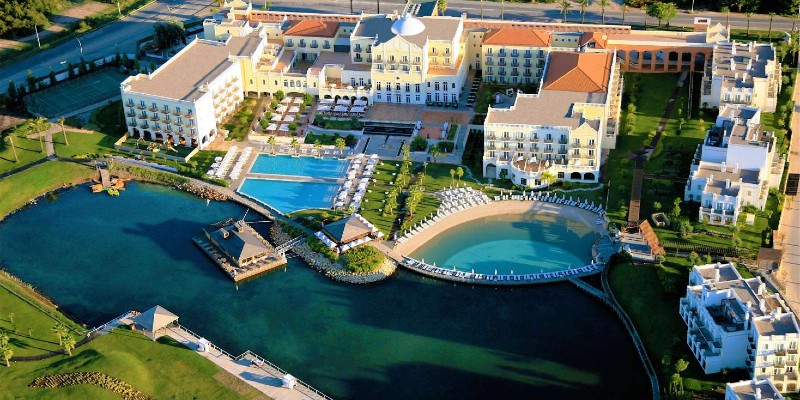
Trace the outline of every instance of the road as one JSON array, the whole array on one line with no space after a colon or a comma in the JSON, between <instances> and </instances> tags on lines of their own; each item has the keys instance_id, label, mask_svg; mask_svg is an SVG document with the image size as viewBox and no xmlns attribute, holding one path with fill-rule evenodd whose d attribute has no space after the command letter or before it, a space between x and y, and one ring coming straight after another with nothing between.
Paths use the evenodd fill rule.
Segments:
<instances>
[{"instance_id":1,"label":"road","mask_svg":"<svg viewBox=\"0 0 800 400\"><path fill-rule=\"evenodd\" d=\"M134 53L136 40L151 33L153 23L173 18L184 22L202 18L209 14L209 0L160 0L134 14L80 37L84 59L88 60L113 54L117 51ZM51 68L58 71L63 68L62 62L79 62L81 54L81 47L78 40L73 40L54 48L46 50L29 58L0 69L0 91L5 91L7 80L23 83L28 70L32 70L36 76L45 76ZM557 4L522 4L508 2L504 8L504 19L529 21L558 22L562 17ZM316 0L312 8L299 6L297 0L273 0L271 10L323 13L350 13L350 0ZM446 15L459 15L465 12L472 18L480 18L480 2L472 0L450 0ZM683 12L671 21L672 25L691 26L695 16L709 16L715 21L724 21L725 15L717 13L697 13L693 15ZM499 19L501 6L496 2L485 1L484 6L484 19ZM353 7L356 12L363 11L370 13L377 12L376 1L353 0ZM640 10L629 10L626 14L625 24L644 25L644 12ZM621 23L621 14L617 5L612 5L606 9L606 23L613 24ZM790 18L776 17L773 23L773 31L789 31L793 25ZM385 0L381 2L381 12L401 10L405 2L400 0ZM760 15L751 18L751 29L768 30L768 16ZM601 22L600 7L592 6L586 10L586 22ZM733 27L745 29L746 19L741 14L731 14L730 22ZM568 21L578 22L581 16L575 4L568 14ZM261 2L255 1L254 7L260 6ZM656 22L648 18L650 25Z\"/></svg>"}]
</instances>

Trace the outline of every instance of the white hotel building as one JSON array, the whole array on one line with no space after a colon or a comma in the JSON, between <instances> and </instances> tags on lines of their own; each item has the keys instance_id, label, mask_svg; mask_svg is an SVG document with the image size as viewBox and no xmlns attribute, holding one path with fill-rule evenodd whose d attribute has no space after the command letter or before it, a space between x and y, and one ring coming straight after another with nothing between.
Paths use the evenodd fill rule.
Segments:
<instances>
[{"instance_id":1,"label":"white hotel building","mask_svg":"<svg viewBox=\"0 0 800 400\"><path fill-rule=\"evenodd\" d=\"M781 63L777 60L776 49L770 44L761 44L753 42L745 43L738 43L734 41L721 43L714 46L713 58L707 63L702 85L701 98L701 103L711 107L721 107L727 104L742 104L760 108L766 112L775 112L781 85Z\"/></svg>"},{"instance_id":2,"label":"white hotel building","mask_svg":"<svg viewBox=\"0 0 800 400\"><path fill-rule=\"evenodd\" d=\"M760 109L742 105L726 105L721 109L714 126L709 130L703 143L699 145L690 169L690 175L686 183L684 200L699 202L701 206L699 210L699 220L716 225L730 225L737 223L742 206L752 205L760 210L764 209L770 188L779 187L782 175L784 161L777 153L774 133L762 131Z\"/></svg>"},{"instance_id":3,"label":"white hotel building","mask_svg":"<svg viewBox=\"0 0 800 400\"><path fill-rule=\"evenodd\" d=\"M760 278L743 279L732 264L709 264L694 267L690 273L686 296L680 299L679 314L688 327L686 341L705 373L718 373L725 369L746 369L754 380L770 380L780 392L798 392L798 343L800 339L800 330L795 317L779 294L770 294Z\"/></svg>"}]
</instances>

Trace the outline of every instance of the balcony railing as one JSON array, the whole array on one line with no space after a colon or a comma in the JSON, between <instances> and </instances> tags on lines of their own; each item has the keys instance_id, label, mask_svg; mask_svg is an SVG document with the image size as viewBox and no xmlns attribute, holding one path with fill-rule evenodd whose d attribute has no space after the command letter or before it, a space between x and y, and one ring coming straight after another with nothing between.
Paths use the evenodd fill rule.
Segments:
<instances>
[{"instance_id":1,"label":"balcony railing","mask_svg":"<svg viewBox=\"0 0 800 400\"><path fill-rule=\"evenodd\" d=\"M136 108L142 110L146 109L146 106L144 105L140 104L136 106Z\"/></svg>"},{"instance_id":2,"label":"balcony railing","mask_svg":"<svg viewBox=\"0 0 800 400\"><path fill-rule=\"evenodd\" d=\"M494 61L490 60L487 60L485 63L485 65L490 65L488 66L494 65Z\"/></svg>"},{"instance_id":3,"label":"balcony railing","mask_svg":"<svg viewBox=\"0 0 800 400\"><path fill-rule=\"evenodd\" d=\"M156 107L151 107L150 106L149 111L153 112L157 112L160 110Z\"/></svg>"},{"instance_id":4,"label":"balcony railing","mask_svg":"<svg viewBox=\"0 0 800 400\"><path fill-rule=\"evenodd\" d=\"M180 111L179 111L176 110L172 112L172 115L175 116L181 116L181 115Z\"/></svg>"},{"instance_id":5,"label":"balcony railing","mask_svg":"<svg viewBox=\"0 0 800 400\"><path fill-rule=\"evenodd\" d=\"M127 115L125 116L132 118L136 117L136 113L134 112L129 112L125 114Z\"/></svg>"},{"instance_id":6,"label":"balcony railing","mask_svg":"<svg viewBox=\"0 0 800 400\"><path fill-rule=\"evenodd\" d=\"M154 121L156 122L160 120L161 119L157 116L152 116L150 119L150 121Z\"/></svg>"},{"instance_id":7,"label":"balcony railing","mask_svg":"<svg viewBox=\"0 0 800 400\"><path fill-rule=\"evenodd\" d=\"M525 53L524 54L524 58L530 58L532 57L532 53L528 52L527 52Z\"/></svg>"},{"instance_id":8,"label":"balcony railing","mask_svg":"<svg viewBox=\"0 0 800 400\"><path fill-rule=\"evenodd\" d=\"M329 49L331 48L330 44L326 44L321 47L324 49Z\"/></svg>"}]
</instances>

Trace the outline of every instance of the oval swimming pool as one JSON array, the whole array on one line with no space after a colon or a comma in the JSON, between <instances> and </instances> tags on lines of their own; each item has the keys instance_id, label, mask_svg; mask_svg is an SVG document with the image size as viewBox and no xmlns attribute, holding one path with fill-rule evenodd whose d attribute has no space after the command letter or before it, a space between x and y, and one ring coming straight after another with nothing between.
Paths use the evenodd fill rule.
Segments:
<instances>
[{"instance_id":1,"label":"oval swimming pool","mask_svg":"<svg viewBox=\"0 0 800 400\"><path fill-rule=\"evenodd\" d=\"M591 248L597 237L593 230L582 223L558 216L530 214L504 215L487 217L463 223L436 236L411 254L413 258L448 268L454 267L458 270L486 274L523 274L559 271L588 264L591 260Z\"/></svg>"}]
</instances>

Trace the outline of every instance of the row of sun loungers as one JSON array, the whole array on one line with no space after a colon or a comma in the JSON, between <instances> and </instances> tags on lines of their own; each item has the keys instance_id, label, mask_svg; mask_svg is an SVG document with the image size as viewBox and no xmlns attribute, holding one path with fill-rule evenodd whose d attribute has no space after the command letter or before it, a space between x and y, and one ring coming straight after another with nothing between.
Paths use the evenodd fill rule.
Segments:
<instances>
[{"instance_id":1,"label":"row of sun loungers","mask_svg":"<svg viewBox=\"0 0 800 400\"><path fill-rule=\"evenodd\" d=\"M353 158L348 169L345 180L334 202L335 208L346 208L351 206L355 210L359 209L374 171L379 160L377 154L373 154L368 158L363 154L359 154Z\"/></svg>"},{"instance_id":2,"label":"row of sun loungers","mask_svg":"<svg viewBox=\"0 0 800 400\"><path fill-rule=\"evenodd\" d=\"M595 213L601 216L605 214L605 211L602 207L602 205L595 205L594 202L589 202L585 199L581 202L580 198L573 200L571 196L568 200L564 194L561 198L556 195L552 195L548 192L544 193L539 192L525 195L509 195L495 196L495 201L511 200L524 201L536 201L547 202L557 204L561 204L578 207Z\"/></svg>"},{"instance_id":3,"label":"row of sun loungers","mask_svg":"<svg viewBox=\"0 0 800 400\"><path fill-rule=\"evenodd\" d=\"M243 168L252 152L252 147L246 147L241 153L236 163L233 167L229 175L232 180L237 180Z\"/></svg>"},{"instance_id":4,"label":"row of sun loungers","mask_svg":"<svg viewBox=\"0 0 800 400\"><path fill-rule=\"evenodd\" d=\"M493 274L483 274L472 272L459 271L454 269L448 269L435 266L404 256L403 258L405 265L420 270L433 274L453 277L468 281L505 282L511 281L520 282L525 282L548 281L558 279L562 279L594 272L600 270L600 265L596 264L590 264L582 267L552 272L545 272L534 274Z\"/></svg>"},{"instance_id":5,"label":"row of sun loungers","mask_svg":"<svg viewBox=\"0 0 800 400\"><path fill-rule=\"evenodd\" d=\"M444 217L450 214L484 204L492 202L486 195L479 191L471 188L454 188L446 189L438 193L438 196L442 201L436 213L429 219L424 220L404 233L405 234L397 239L398 243L402 243L429 227Z\"/></svg>"},{"instance_id":6,"label":"row of sun loungers","mask_svg":"<svg viewBox=\"0 0 800 400\"><path fill-rule=\"evenodd\" d=\"M233 145L229 149L225 156L220 159L219 157L215 159L215 163L211 164L211 169L207 173L207 175L217 178L224 178L234 160L235 157L238 150L237 146Z\"/></svg>"}]
</instances>

